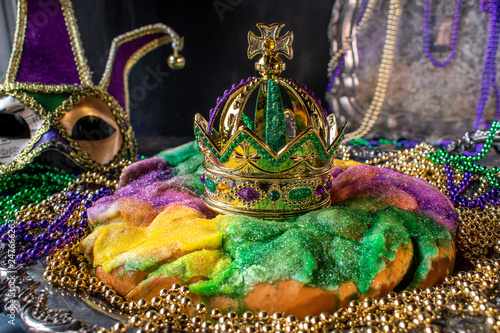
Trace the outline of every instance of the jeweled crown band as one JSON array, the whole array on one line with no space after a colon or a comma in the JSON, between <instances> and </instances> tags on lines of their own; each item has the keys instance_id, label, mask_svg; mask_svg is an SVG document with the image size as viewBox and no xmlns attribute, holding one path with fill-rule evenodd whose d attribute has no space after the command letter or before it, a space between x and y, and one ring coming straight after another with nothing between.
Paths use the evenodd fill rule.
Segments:
<instances>
[{"instance_id":1,"label":"jeweled crown band","mask_svg":"<svg viewBox=\"0 0 500 333\"><path fill-rule=\"evenodd\" d=\"M252 177L241 178L207 171L201 178L206 188L204 199L209 207L222 213L235 213L268 218L284 218L302 214L311 210L327 207L330 202L331 175L327 172L322 175L295 179L260 179Z\"/></svg>"}]
</instances>

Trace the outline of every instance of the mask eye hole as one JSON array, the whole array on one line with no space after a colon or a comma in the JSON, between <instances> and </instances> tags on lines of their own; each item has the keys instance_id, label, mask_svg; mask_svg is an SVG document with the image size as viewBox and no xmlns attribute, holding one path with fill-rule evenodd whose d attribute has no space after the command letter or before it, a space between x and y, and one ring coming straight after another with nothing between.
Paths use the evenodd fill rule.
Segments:
<instances>
[{"instance_id":1,"label":"mask eye hole","mask_svg":"<svg viewBox=\"0 0 500 333\"><path fill-rule=\"evenodd\" d=\"M0 134L1 138L14 140L21 139L31 139L31 131L29 126L25 120L20 115L12 113L6 113L0 111L0 127L2 130Z\"/></svg>"},{"instance_id":2,"label":"mask eye hole","mask_svg":"<svg viewBox=\"0 0 500 333\"><path fill-rule=\"evenodd\" d=\"M117 130L101 118L95 116L89 115L90 116L85 116L79 119L72 128L71 135L74 140L97 141L102 140L109 137Z\"/></svg>"}]
</instances>

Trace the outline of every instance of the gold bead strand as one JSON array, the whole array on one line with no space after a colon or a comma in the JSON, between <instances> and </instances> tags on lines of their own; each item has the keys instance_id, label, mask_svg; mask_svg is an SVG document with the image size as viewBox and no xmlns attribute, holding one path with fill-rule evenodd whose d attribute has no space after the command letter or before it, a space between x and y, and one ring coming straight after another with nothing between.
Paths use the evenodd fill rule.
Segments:
<instances>
[{"instance_id":1,"label":"gold bead strand","mask_svg":"<svg viewBox=\"0 0 500 333\"><path fill-rule=\"evenodd\" d=\"M345 38L340 49L337 50L331 58L328 64L328 68L331 69L332 74L334 69L338 63L339 59L347 52L351 49L352 42L356 37L359 32L362 31L371 15L373 10L374 4L377 0L370 0L367 4L366 9L358 25L354 29L355 31L349 36Z\"/></svg>"},{"instance_id":2,"label":"gold bead strand","mask_svg":"<svg viewBox=\"0 0 500 333\"><path fill-rule=\"evenodd\" d=\"M345 135L344 142L359 138L367 134L371 129L375 123L385 100L389 80L393 61L395 45L397 33L397 26L400 15L399 0L391 0L389 10L386 33L386 37L384 45L383 52L373 99L358 129Z\"/></svg>"}]
</instances>

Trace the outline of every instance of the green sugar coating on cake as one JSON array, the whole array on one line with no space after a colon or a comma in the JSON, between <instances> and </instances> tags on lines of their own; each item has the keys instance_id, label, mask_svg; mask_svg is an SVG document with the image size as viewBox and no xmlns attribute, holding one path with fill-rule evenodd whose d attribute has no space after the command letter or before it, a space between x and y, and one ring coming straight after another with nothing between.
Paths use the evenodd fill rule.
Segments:
<instances>
[{"instance_id":1,"label":"green sugar coating on cake","mask_svg":"<svg viewBox=\"0 0 500 333\"><path fill-rule=\"evenodd\" d=\"M229 265L232 260L221 250L200 250L187 254L172 262L164 264L158 269L147 276L149 277L161 275L169 277L177 277L186 282L195 277L204 276L211 278Z\"/></svg>"},{"instance_id":2,"label":"green sugar coating on cake","mask_svg":"<svg viewBox=\"0 0 500 333\"><path fill-rule=\"evenodd\" d=\"M158 257L154 256L152 256L146 259L143 258L140 260L135 259L129 260L125 263L124 268L124 272L144 271L151 272L155 270L157 268L158 264Z\"/></svg>"},{"instance_id":3,"label":"green sugar coating on cake","mask_svg":"<svg viewBox=\"0 0 500 333\"><path fill-rule=\"evenodd\" d=\"M198 142L194 140L180 146L170 149L165 150L159 153L158 152L158 156L164 159L168 162L170 166L176 166L194 156L203 155L199 151Z\"/></svg>"},{"instance_id":4,"label":"green sugar coating on cake","mask_svg":"<svg viewBox=\"0 0 500 333\"><path fill-rule=\"evenodd\" d=\"M406 288L408 289L414 289L419 283L423 282L429 272L430 272L432 259L437 257L439 253L439 247L448 248L453 243L453 239L445 227L435 221L431 218L423 214L393 208L388 210L388 212L401 220L411 236L414 243L418 247L413 252L418 253L418 257L414 256L413 260L419 262L414 274L413 279ZM404 212L404 218L401 216Z\"/></svg>"},{"instance_id":5,"label":"green sugar coating on cake","mask_svg":"<svg viewBox=\"0 0 500 333\"><path fill-rule=\"evenodd\" d=\"M195 283L190 286L191 291L202 296L212 296L223 294L233 298L241 299L258 283L271 283L293 279L312 287L320 287L331 291L346 282L354 281L361 293L367 292L374 277L386 267L385 260L394 259L397 249L413 240L419 247L419 263L411 284L414 285L423 280L429 271L431 260L439 254L436 244L445 243L449 245L452 239L447 230L423 214L410 212L396 208L387 208L373 212L342 206L311 212L297 218L283 222L268 221L244 216L228 216L220 226L223 237L223 248L232 261L227 267L212 275L210 280Z\"/></svg>"},{"instance_id":6,"label":"green sugar coating on cake","mask_svg":"<svg viewBox=\"0 0 500 333\"><path fill-rule=\"evenodd\" d=\"M158 156L166 160L171 167L172 176L177 176L175 180L179 185L189 189L200 195L204 193L204 186L200 179L200 177L205 171L202 164L204 159L203 155L200 151L196 141L192 141L183 145L160 152Z\"/></svg>"}]
</instances>

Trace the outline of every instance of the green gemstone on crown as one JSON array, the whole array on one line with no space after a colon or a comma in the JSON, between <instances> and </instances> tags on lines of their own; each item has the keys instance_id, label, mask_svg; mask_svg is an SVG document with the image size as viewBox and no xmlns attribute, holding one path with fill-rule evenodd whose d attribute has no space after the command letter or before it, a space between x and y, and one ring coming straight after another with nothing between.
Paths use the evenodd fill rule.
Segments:
<instances>
[{"instance_id":1,"label":"green gemstone on crown","mask_svg":"<svg viewBox=\"0 0 500 333\"><path fill-rule=\"evenodd\" d=\"M279 200L281 196L279 192L277 191L271 191L268 193L270 201L275 201Z\"/></svg>"},{"instance_id":2,"label":"green gemstone on crown","mask_svg":"<svg viewBox=\"0 0 500 333\"><path fill-rule=\"evenodd\" d=\"M304 201L311 197L312 195L312 191L310 188L306 187L299 187L301 188L296 188L291 190L289 193L288 197L289 201L294 202L299 202Z\"/></svg>"},{"instance_id":3,"label":"green gemstone on crown","mask_svg":"<svg viewBox=\"0 0 500 333\"><path fill-rule=\"evenodd\" d=\"M217 192L216 191L217 187L216 183L210 178L208 176L205 180L205 185L208 190L213 193Z\"/></svg>"}]
</instances>

